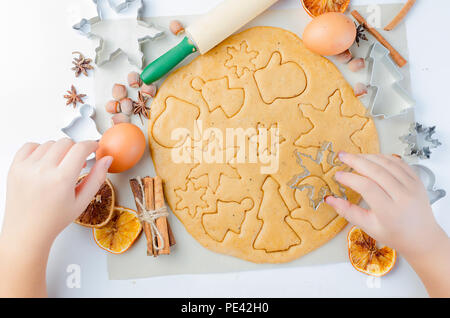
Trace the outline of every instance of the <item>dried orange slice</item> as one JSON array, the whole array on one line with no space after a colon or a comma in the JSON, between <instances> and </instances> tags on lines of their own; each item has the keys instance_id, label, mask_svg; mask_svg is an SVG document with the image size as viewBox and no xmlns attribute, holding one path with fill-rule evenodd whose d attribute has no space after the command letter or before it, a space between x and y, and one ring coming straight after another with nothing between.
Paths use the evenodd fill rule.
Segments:
<instances>
[{"instance_id":1,"label":"dried orange slice","mask_svg":"<svg viewBox=\"0 0 450 318\"><path fill-rule=\"evenodd\" d=\"M114 208L115 202L115 193L114 188L111 182L107 179L103 184L84 212L75 220L75 223L79 224L86 227L95 228L100 228L104 226L109 222L113 215ZM87 175L79 177L78 184L82 182Z\"/></svg>"},{"instance_id":2,"label":"dried orange slice","mask_svg":"<svg viewBox=\"0 0 450 318\"><path fill-rule=\"evenodd\" d=\"M344 13L347 9L350 3L350 0L302 0L302 4L307 13L313 18L325 13L332 12L339 12Z\"/></svg>"},{"instance_id":3,"label":"dried orange slice","mask_svg":"<svg viewBox=\"0 0 450 318\"><path fill-rule=\"evenodd\" d=\"M379 277L383 276L390 272L396 263L396 251L390 248L385 246L381 248L377 247L376 241L359 228L353 226L348 235L348 251L350 260L353 267L359 271L368 275Z\"/></svg>"},{"instance_id":4,"label":"dried orange slice","mask_svg":"<svg viewBox=\"0 0 450 318\"><path fill-rule=\"evenodd\" d=\"M98 246L107 251L114 254L122 254L130 248L138 237L142 230L142 226L137 216L137 213L133 210L121 207L115 207L113 216L109 223L102 228L94 228L93 233L94 239Z\"/></svg>"}]
</instances>

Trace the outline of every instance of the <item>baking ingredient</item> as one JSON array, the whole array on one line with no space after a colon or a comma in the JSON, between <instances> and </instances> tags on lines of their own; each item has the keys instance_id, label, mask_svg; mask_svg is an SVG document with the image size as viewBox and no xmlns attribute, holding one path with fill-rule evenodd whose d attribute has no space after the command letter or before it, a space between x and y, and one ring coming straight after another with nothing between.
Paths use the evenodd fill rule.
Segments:
<instances>
[{"instance_id":1,"label":"baking ingredient","mask_svg":"<svg viewBox=\"0 0 450 318\"><path fill-rule=\"evenodd\" d=\"M137 88L141 87L142 83L142 81L140 77L140 74L136 72L130 72L127 77L129 86L133 88Z\"/></svg>"},{"instance_id":2,"label":"baking ingredient","mask_svg":"<svg viewBox=\"0 0 450 318\"><path fill-rule=\"evenodd\" d=\"M367 85L366 85L362 83L358 82L359 83L356 83L354 88L355 96L359 97L367 94L368 93L368 89Z\"/></svg>"},{"instance_id":3,"label":"baking ingredient","mask_svg":"<svg viewBox=\"0 0 450 318\"><path fill-rule=\"evenodd\" d=\"M347 238L348 244L348 252L351 263L356 270L371 276L381 277L390 272L396 263L396 251L390 248L385 246L381 248L377 246L377 242L360 229L353 227L350 231Z\"/></svg>"},{"instance_id":4,"label":"baking ingredient","mask_svg":"<svg viewBox=\"0 0 450 318\"><path fill-rule=\"evenodd\" d=\"M307 13L312 17L316 17L328 12L340 12L342 13L346 11L350 3L350 0L302 0L302 4Z\"/></svg>"},{"instance_id":5,"label":"baking ingredient","mask_svg":"<svg viewBox=\"0 0 450 318\"><path fill-rule=\"evenodd\" d=\"M157 91L157 87L155 84L151 84L147 85L148 84L143 84L141 89L141 93L146 96L152 98L156 96Z\"/></svg>"},{"instance_id":6,"label":"baking ingredient","mask_svg":"<svg viewBox=\"0 0 450 318\"><path fill-rule=\"evenodd\" d=\"M303 41L307 48L316 53L325 56L337 55L349 49L355 41L356 35L357 33L355 24L351 19L342 13L330 12L319 16L313 19L306 27L303 34Z\"/></svg>"},{"instance_id":7,"label":"baking ingredient","mask_svg":"<svg viewBox=\"0 0 450 318\"><path fill-rule=\"evenodd\" d=\"M183 25L180 21L176 20L172 20L170 23L170 24L169 28L172 33L177 36L182 33L184 33L185 30Z\"/></svg>"},{"instance_id":8,"label":"baking ingredient","mask_svg":"<svg viewBox=\"0 0 450 318\"><path fill-rule=\"evenodd\" d=\"M99 228L103 227L109 222L112 217L115 203L115 193L114 188L111 182L107 178L97 193L83 213L75 220L75 223L86 227ZM88 176L86 175L79 177L78 184L81 184L85 179Z\"/></svg>"},{"instance_id":9,"label":"baking ingredient","mask_svg":"<svg viewBox=\"0 0 450 318\"><path fill-rule=\"evenodd\" d=\"M210 250L257 263L285 263L301 257L329 241L346 226L347 222L325 203L316 212L311 206L308 191L295 191L290 189L288 183L292 176L301 174L304 170L296 160L295 151L301 148L303 153L316 158L324 140L332 142L333 150L357 153L379 153L379 143L375 124L366 109L338 69L326 59L306 49L299 37L286 30L270 27L255 27L230 37L211 51L194 59L191 63L170 74L161 86L151 104L148 134L153 163L159 176L163 179L167 203L187 230L197 241ZM333 178L335 171L346 167L331 167L325 154L319 164L307 157L302 161L312 175L303 181L318 190L324 186L341 196L339 186ZM227 139L227 129L249 129L256 136L260 130L267 133L267 139L260 135L259 147L251 148L257 153L256 164L247 159L250 152L248 147L249 133L239 142L232 136ZM360 196L347 188L345 193L351 203L358 204ZM221 156L216 156L226 144L236 146L231 151L232 162L226 161L228 151L224 150ZM179 128L186 133L173 140L172 133ZM204 151L194 151L195 140L203 140L199 148ZM271 169L269 162L262 163L262 157L274 164ZM276 145L276 134L280 143L279 151ZM236 74L244 68L242 76ZM238 151L241 146L245 151Z\"/></svg>"},{"instance_id":10,"label":"baking ingredient","mask_svg":"<svg viewBox=\"0 0 450 318\"><path fill-rule=\"evenodd\" d=\"M116 125L122 123L129 123L130 121L130 117L127 115L123 113L116 113L118 114L114 114L111 118L112 125Z\"/></svg>"},{"instance_id":11,"label":"baking ingredient","mask_svg":"<svg viewBox=\"0 0 450 318\"><path fill-rule=\"evenodd\" d=\"M112 156L114 160L109 170L110 173L119 173L127 170L135 166L143 156L146 145L145 137L141 130L135 125L128 123L120 123L112 127L105 132L99 142L99 147L96 153L96 158L100 159L106 156Z\"/></svg>"},{"instance_id":12,"label":"baking ingredient","mask_svg":"<svg viewBox=\"0 0 450 318\"><path fill-rule=\"evenodd\" d=\"M113 215L109 223L102 228L98 229L93 229L93 233L94 239L98 246L107 251L114 254L122 254L130 248L139 236L142 230L142 226L136 212L133 210L121 207L115 207Z\"/></svg>"},{"instance_id":13,"label":"baking ingredient","mask_svg":"<svg viewBox=\"0 0 450 318\"><path fill-rule=\"evenodd\" d=\"M390 55L391 57L398 66L401 67L405 66L408 62L403 57L376 29L370 26L364 18L357 10L353 10L351 13L354 18L361 24L365 26L363 27L373 36L385 47L390 51Z\"/></svg>"},{"instance_id":14,"label":"baking ingredient","mask_svg":"<svg viewBox=\"0 0 450 318\"><path fill-rule=\"evenodd\" d=\"M87 96L84 94L78 94L76 89L72 84L71 89L72 90L67 91L67 95L64 95L64 98L67 99L66 105L68 105L72 104L75 109L78 103L84 104L83 98Z\"/></svg>"},{"instance_id":15,"label":"baking ingredient","mask_svg":"<svg viewBox=\"0 0 450 318\"><path fill-rule=\"evenodd\" d=\"M396 17L383 29L386 31L390 31L394 29L397 25L401 23L401 22L406 16L409 12L413 6L415 4L416 0L408 0L407 2Z\"/></svg>"},{"instance_id":16,"label":"baking ingredient","mask_svg":"<svg viewBox=\"0 0 450 318\"><path fill-rule=\"evenodd\" d=\"M135 115L139 115L140 119L143 125L143 121L142 116L143 116L148 119L149 119L149 112L150 108L147 105L148 99L149 98L144 96L141 92L138 92L138 100L133 102L133 112Z\"/></svg>"},{"instance_id":17,"label":"baking ingredient","mask_svg":"<svg viewBox=\"0 0 450 318\"><path fill-rule=\"evenodd\" d=\"M120 104L119 102L115 100L110 100L105 106L105 108L107 112L112 114L119 113L121 111L120 108Z\"/></svg>"},{"instance_id":18,"label":"baking ingredient","mask_svg":"<svg viewBox=\"0 0 450 318\"><path fill-rule=\"evenodd\" d=\"M358 47L359 47L361 40L368 41L368 39L365 33L365 29L364 25L361 24L357 26L357 32L355 41Z\"/></svg>"},{"instance_id":19,"label":"baking ingredient","mask_svg":"<svg viewBox=\"0 0 450 318\"><path fill-rule=\"evenodd\" d=\"M164 209L164 213L168 215L168 210L166 209L162 184L162 179L158 177L153 178L149 177L141 178L137 177L130 180L130 185L135 201L138 212L143 220L143 225L144 231L147 241L147 255L156 257L163 254L170 254L170 247L176 244L169 222L166 215L162 215L155 220L146 221L144 214L155 213L162 213L160 209ZM156 228L160 235L155 230L155 226Z\"/></svg>"},{"instance_id":20,"label":"baking ingredient","mask_svg":"<svg viewBox=\"0 0 450 318\"><path fill-rule=\"evenodd\" d=\"M75 77L79 77L80 74L85 74L83 75L88 76L87 70L92 70L95 68L90 64L92 61L92 59L86 59L82 53L78 52L74 52L71 54L78 54L79 56L78 58L74 58L73 64L76 65L71 69L76 72L75 73Z\"/></svg>"},{"instance_id":21,"label":"baking ingredient","mask_svg":"<svg viewBox=\"0 0 450 318\"><path fill-rule=\"evenodd\" d=\"M119 101L127 97L128 95L125 85L118 84L114 84L112 91L112 96L115 100Z\"/></svg>"},{"instance_id":22,"label":"baking ingredient","mask_svg":"<svg viewBox=\"0 0 450 318\"><path fill-rule=\"evenodd\" d=\"M342 53L335 56L336 60L341 63L346 64L352 60L353 56L349 49L347 50Z\"/></svg>"},{"instance_id":23,"label":"baking ingredient","mask_svg":"<svg viewBox=\"0 0 450 318\"><path fill-rule=\"evenodd\" d=\"M120 101L120 108L121 112L129 116L130 115L133 113L133 100L132 100L129 98L125 98Z\"/></svg>"},{"instance_id":24,"label":"baking ingredient","mask_svg":"<svg viewBox=\"0 0 450 318\"><path fill-rule=\"evenodd\" d=\"M365 60L362 58L356 58L354 59L348 63L348 67L350 71L355 72L357 72L365 68L366 64L365 65Z\"/></svg>"}]
</instances>

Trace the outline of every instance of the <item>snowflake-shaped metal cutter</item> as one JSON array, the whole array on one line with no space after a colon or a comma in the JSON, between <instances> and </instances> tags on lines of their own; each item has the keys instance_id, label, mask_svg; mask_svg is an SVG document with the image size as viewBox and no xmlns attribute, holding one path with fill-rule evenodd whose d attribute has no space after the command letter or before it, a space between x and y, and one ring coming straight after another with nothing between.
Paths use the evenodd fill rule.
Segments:
<instances>
[{"instance_id":1,"label":"snowflake-shaped metal cutter","mask_svg":"<svg viewBox=\"0 0 450 318\"><path fill-rule=\"evenodd\" d=\"M431 155L431 149L434 149L442 145L438 139L434 139L433 136L436 131L436 127L427 127L420 124L416 122L410 125L409 134L400 137L401 141L408 145L405 151L405 156L413 156L417 157L421 159L430 159Z\"/></svg>"},{"instance_id":2,"label":"snowflake-shaped metal cutter","mask_svg":"<svg viewBox=\"0 0 450 318\"><path fill-rule=\"evenodd\" d=\"M293 189L301 191L307 190L310 203L313 209L317 211L322 204L325 203L325 199L331 190L327 187L321 187L318 191L317 199L314 199L314 195L317 190L315 186L308 184L299 185L299 182L311 175L311 173L303 163L303 158L306 158L314 162L319 165L323 161L324 153L328 150L329 152L327 156L326 161L332 168L341 166L344 164L336 159L337 155L333 150L332 143L330 142L325 142L317 152L316 158L314 158L310 155L295 151L295 155L297 159L297 163L303 168L303 172L294 176L288 183L288 186ZM332 192L332 195L340 198L347 199L344 187L339 183L336 180L333 175L333 180L335 181L339 188L340 195Z\"/></svg>"},{"instance_id":3,"label":"snowflake-shaped metal cutter","mask_svg":"<svg viewBox=\"0 0 450 318\"><path fill-rule=\"evenodd\" d=\"M142 51L142 45L149 40L156 39L164 35L164 31L160 30L152 25L144 21L143 17L144 9L144 4L143 0L124 0L123 2L111 0L107 0L109 6L117 13L121 13L130 7L133 3L137 2L139 6L136 17L138 24L148 29L148 31L145 36L138 38L139 51L139 61L134 61L128 56L127 56L130 63L142 69L144 61L144 55ZM95 50L96 54L94 62L99 66L109 62L118 55L123 52L123 49L119 47L113 52L103 61L100 62L100 57L106 41L100 36L92 32L93 25L100 23L104 20L103 14L99 2L102 0L92 0L97 8L97 16L90 19L83 19L72 27L88 38L96 38L99 40L99 44Z\"/></svg>"}]
</instances>

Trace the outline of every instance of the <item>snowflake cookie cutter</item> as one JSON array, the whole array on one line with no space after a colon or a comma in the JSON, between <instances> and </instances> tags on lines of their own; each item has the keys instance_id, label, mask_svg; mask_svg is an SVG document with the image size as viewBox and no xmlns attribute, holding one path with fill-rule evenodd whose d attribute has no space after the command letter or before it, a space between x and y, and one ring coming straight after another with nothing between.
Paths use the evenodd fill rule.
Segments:
<instances>
[{"instance_id":1,"label":"snowflake cookie cutter","mask_svg":"<svg viewBox=\"0 0 450 318\"><path fill-rule=\"evenodd\" d=\"M405 151L405 155L411 157L417 157L424 160L431 158L431 149L435 149L442 145L442 144L438 139L432 138L436 131L436 127L426 127L421 124L416 122L416 123L411 124L408 134L399 138L403 143L407 144L407 147Z\"/></svg>"},{"instance_id":2,"label":"snowflake cookie cutter","mask_svg":"<svg viewBox=\"0 0 450 318\"><path fill-rule=\"evenodd\" d=\"M369 75L368 80L372 93L369 100L368 111L372 117L379 117L387 119L404 114L413 109L415 101L405 89L400 84L405 78L397 66L389 56L390 51L377 42L370 47L367 59Z\"/></svg>"},{"instance_id":3,"label":"snowflake cookie cutter","mask_svg":"<svg viewBox=\"0 0 450 318\"><path fill-rule=\"evenodd\" d=\"M318 190L316 200L314 196L317 190L315 186L308 184L299 185L299 182L312 175L307 167L303 164L303 158L306 158L314 162L319 165L323 160L324 154L327 150L329 151L326 159L327 164L332 168L339 167L344 164L337 159L337 154L333 150L332 142L325 142L318 151L315 159L310 155L302 153L297 150L294 152L298 164L303 168L303 172L294 176L288 183L288 186L292 189L302 191L307 190L311 207L312 207L316 212L322 204L325 203L325 199L330 193L335 196L343 199L347 199L345 188L341 184L337 182L334 176L332 178L338 186L340 194L332 193L328 186L323 186Z\"/></svg>"},{"instance_id":4,"label":"snowflake cookie cutter","mask_svg":"<svg viewBox=\"0 0 450 318\"><path fill-rule=\"evenodd\" d=\"M144 10L144 0L126 0L122 2L113 0L92 0L97 9L97 16L90 19L83 19L72 27L76 30L89 39L97 39L99 43L95 50L95 57L94 61L97 66L101 66L109 62L122 53L126 55L129 63L136 66L140 69L142 69L144 64L144 54L142 50L143 44L150 40L155 40L160 38L164 35L164 31L159 29L151 23L147 23L143 18ZM104 37L96 33L94 29L100 25L104 20L104 15L100 7L100 1L107 1L107 4L115 13L120 14L130 7L132 4L137 3L138 7L136 15L137 25L146 29L146 32L136 39L138 50L137 56L133 57L131 53L127 53L125 49L119 46L110 51L106 58L102 58L103 51L105 50L106 42Z\"/></svg>"},{"instance_id":5,"label":"snowflake cookie cutter","mask_svg":"<svg viewBox=\"0 0 450 318\"><path fill-rule=\"evenodd\" d=\"M434 173L428 168L422 165L415 164L410 166L416 173L424 184L426 188L431 205L435 203L446 196L446 191L442 189L435 189L436 177Z\"/></svg>"},{"instance_id":6,"label":"snowflake cookie cutter","mask_svg":"<svg viewBox=\"0 0 450 318\"><path fill-rule=\"evenodd\" d=\"M62 132L69 137L75 142L78 142L90 140L98 141L102 136L98 131L96 124L93 118L95 115L95 108L90 105L86 104L81 106L79 111L80 115L74 118L69 125L61 129ZM88 160L95 158L95 154L91 154L88 158Z\"/></svg>"}]
</instances>

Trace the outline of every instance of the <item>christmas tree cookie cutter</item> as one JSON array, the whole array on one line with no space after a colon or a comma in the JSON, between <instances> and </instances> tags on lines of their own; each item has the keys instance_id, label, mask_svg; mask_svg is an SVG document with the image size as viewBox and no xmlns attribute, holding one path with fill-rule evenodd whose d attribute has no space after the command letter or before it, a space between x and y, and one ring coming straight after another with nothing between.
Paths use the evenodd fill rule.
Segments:
<instances>
[{"instance_id":1,"label":"christmas tree cookie cutter","mask_svg":"<svg viewBox=\"0 0 450 318\"><path fill-rule=\"evenodd\" d=\"M134 65L141 69L143 68L144 56L142 49L143 44L150 40L155 40L162 37L164 35L164 31L159 29L152 24L146 22L143 18L144 8L144 4L143 0L126 0L117 4L117 1L111 0L92 0L97 9L97 16L90 19L83 19L78 23L73 26L73 28L89 39L97 39L99 43L95 50L95 57L94 61L99 67L109 62L122 53L126 55L130 64ZM112 49L108 49L106 54L104 51L107 43L104 32L99 32L95 30L105 21L103 12L100 7L100 1L107 1L108 6L116 13L119 14L123 12L131 6L132 4L137 3L138 7L136 14L137 26L146 31L134 36L136 36L137 53L132 53L120 45ZM130 36L133 36L134 32L130 32ZM105 53L106 57L101 56Z\"/></svg>"},{"instance_id":2,"label":"christmas tree cookie cutter","mask_svg":"<svg viewBox=\"0 0 450 318\"><path fill-rule=\"evenodd\" d=\"M432 138L436 131L436 127L427 127L417 122L410 125L409 134L400 137L400 140L408 145L405 151L405 156L416 157L420 159L430 159L431 155L431 149L435 149L442 145L438 139Z\"/></svg>"},{"instance_id":3,"label":"christmas tree cookie cutter","mask_svg":"<svg viewBox=\"0 0 450 318\"><path fill-rule=\"evenodd\" d=\"M389 56L389 50L376 41L370 48L367 59L369 74L368 80L371 92L368 108L369 113L373 117L379 117L387 119L404 114L413 109L415 102L408 92L400 84L405 78L397 66Z\"/></svg>"},{"instance_id":4,"label":"christmas tree cookie cutter","mask_svg":"<svg viewBox=\"0 0 450 318\"><path fill-rule=\"evenodd\" d=\"M299 151L294 152L298 163L303 170L303 172L294 176L288 183L288 186L292 189L302 191L308 191L308 196L310 203L310 205L316 212L322 204L325 203L325 199L329 194L343 199L347 199L345 188L332 177L333 181L335 181L338 186L340 194L332 193L329 187L321 186L317 193L316 198L314 198L317 190L315 186L306 183L299 185L300 181L312 175L310 171L303 163L303 158L306 158L314 162L319 165L321 164L324 158L324 154L328 149L328 154L326 157L327 164L332 168L339 167L344 164L337 159L337 155L333 150L332 142L324 142L317 153L316 158L308 154L304 154ZM350 168L345 171L350 171Z\"/></svg>"},{"instance_id":5,"label":"christmas tree cookie cutter","mask_svg":"<svg viewBox=\"0 0 450 318\"><path fill-rule=\"evenodd\" d=\"M75 142L79 142L91 140L98 141L102 136L98 131L96 124L93 118L95 115L95 108L90 105L86 104L81 106L79 111L81 115L73 119L71 123L67 126L61 129L62 132L69 137ZM88 158L88 160L95 158L95 154L91 154Z\"/></svg>"},{"instance_id":6,"label":"christmas tree cookie cutter","mask_svg":"<svg viewBox=\"0 0 450 318\"><path fill-rule=\"evenodd\" d=\"M431 205L435 203L446 196L446 191L442 189L435 189L436 177L434 173L428 168L426 166L416 164L410 166L416 173L425 186L427 191L430 202Z\"/></svg>"}]
</instances>

